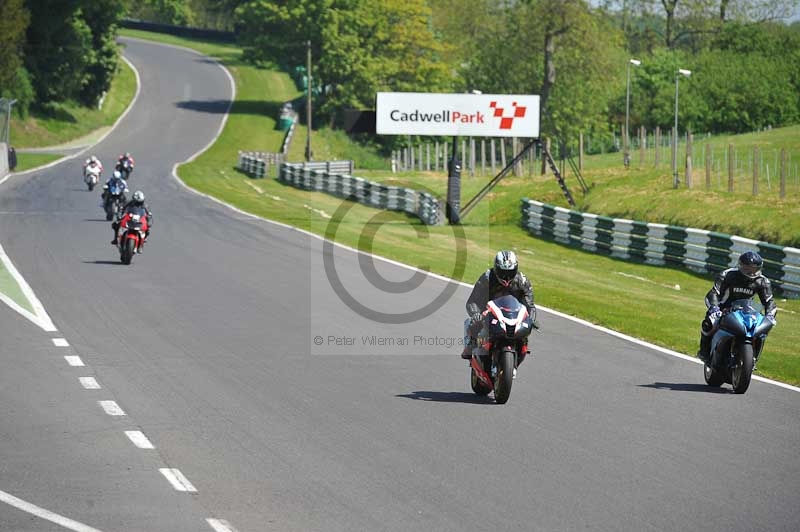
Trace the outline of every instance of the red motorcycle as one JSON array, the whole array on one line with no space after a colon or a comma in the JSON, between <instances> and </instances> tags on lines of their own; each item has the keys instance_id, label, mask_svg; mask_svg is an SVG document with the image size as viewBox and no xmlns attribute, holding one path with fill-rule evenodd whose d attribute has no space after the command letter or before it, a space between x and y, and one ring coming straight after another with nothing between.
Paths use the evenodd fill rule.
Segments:
<instances>
[{"instance_id":1,"label":"red motorcycle","mask_svg":"<svg viewBox=\"0 0 800 532\"><path fill-rule=\"evenodd\" d=\"M120 259L122 263L127 265L131 263L133 256L143 244L145 240L145 236L148 230L148 222L145 209L139 207L127 211L121 219L119 223L117 243L120 253Z\"/></svg>"},{"instance_id":2,"label":"red motorcycle","mask_svg":"<svg viewBox=\"0 0 800 532\"><path fill-rule=\"evenodd\" d=\"M471 369L471 386L475 394L483 397L493 391L496 403L505 404L509 398L514 376L514 371L520 359L525 339L538 327L524 306L513 295L506 295L489 302L484 313L484 326L478 337L479 346L473 349L470 365Z\"/></svg>"}]
</instances>

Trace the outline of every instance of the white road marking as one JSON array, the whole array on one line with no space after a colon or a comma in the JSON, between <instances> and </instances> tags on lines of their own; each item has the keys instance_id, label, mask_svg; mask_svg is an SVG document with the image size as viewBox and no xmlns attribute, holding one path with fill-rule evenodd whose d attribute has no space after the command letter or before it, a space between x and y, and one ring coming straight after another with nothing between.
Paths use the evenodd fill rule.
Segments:
<instances>
[{"instance_id":1,"label":"white road marking","mask_svg":"<svg viewBox=\"0 0 800 532\"><path fill-rule=\"evenodd\" d=\"M68 341L66 339L62 338L53 338L52 341L55 347L68 347L69 345Z\"/></svg>"},{"instance_id":2,"label":"white road marking","mask_svg":"<svg viewBox=\"0 0 800 532\"><path fill-rule=\"evenodd\" d=\"M107 414L113 416L126 416L125 412L119 407L115 401L107 400L105 401L97 401L100 405Z\"/></svg>"},{"instance_id":3,"label":"white road marking","mask_svg":"<svg viewBox=\"0 0 800 532\"><path fill-rule=\"evenodd\" d=\"M206 520L210 526L214 529L215 532L237 532L235 528L226 521L218 519L208 518Z\"/></svg>"},{"instance_id":4,"label":"white road marking","mask_svg":"<svg viewBox=\"0 0 800 532\"><path fill-rule=\"evenodd\" d=\"M49 316L31 288L13 264L0 244L0 260L17 283L23 294L27 299L34 311L33 313L22 307L5 294L0 293L0 301L4 302L13 309L38 326L47 332L55 332L57 330ZM1 184L8 176L0 182Z\"/></svg>"},{"instance_id":5,"label":"white road marking","mask_svg":"<svg viewBox=\"0 0 800 532\"><path fill-rule=\"evenodd\" d=\"M101 389L101 387L94 377L80 377L79 379L82 386L86 389Z\"/></svg>"},{"instance_id":6,"label":"white road marking","mask_svg":"<svg viewBox=\"0 0 800 532\"><path fill-rule=\"evenodd\" d=\"M102 532L97 529L57 514L11 495L0 490L0 501L17 508L18 509L59 525L75 532Z\"/></svg>"},{"instance_id":7,"label":"white road marking","mask_svg":"<svg viewBox=\"0 0 800 532\"><path fill-rule=\"evenodd\" d=\"M143 449L153 449L155 448L146 436L140 431L125 431L126 435L136 447Z\"/></svg>"},{"instance_id":8,"label":"white road marking","mask_svg":"<svg viewBox=\"0 0 800 532\"><path fill-rule=\"evenodd\" d=\"M64 357L67 362L70 366L76 367L80 367L85 365L84 364L82 360L81 360L79 356L71 355L69 355Z\"/></svg>"},{"instance_id":9,"label":"white road marking","mask_svg":"<svg viewBox=\"0 0 800 532\"><path fill-rule=\"evenodd\" d=\"M189 481L178 469L170 468L160 468L159 470L177 491L190 492L196 492L196 489Z\"/></svg>"}]
</instances>

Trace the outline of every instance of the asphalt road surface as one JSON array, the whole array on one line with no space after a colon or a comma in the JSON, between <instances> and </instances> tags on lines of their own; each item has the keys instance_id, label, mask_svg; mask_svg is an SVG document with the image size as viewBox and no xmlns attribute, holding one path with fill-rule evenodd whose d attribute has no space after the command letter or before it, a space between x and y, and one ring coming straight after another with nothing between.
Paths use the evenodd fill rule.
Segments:
<instances>
[{"instance_id":1,"label":"asphalt road surface","mask_svg":"<svg viewBox=\"0 0 800 532\"><path fill-rule=\"evenodd\" d=\"M129 40L126 53L141 75L142 91L131 113L94 151L109 169L118 153L131 150L137 161L130 187L144 190L155 215L152 239L131 266L120 266L96 192L88 193L80 178L80 158L0 185L0 242L48 311L59 332L46 333L5 306L0 306L0 405L0 530L18 531L189 532L206 530L271 531L463 531L467 530L608 531L797 531L800 521L800 393L757 381L743 397L705 387L701 366L547 313L540 317L544 331L531 339L534 356L523 364L506 406L472 396L459 346L448 345L460 338L468 289L460 286L442 308L413 324L382 324L350 310L333 291L324 266L322 242L298 231L254 219L189 192L170 175L173 165L188 158L214 138L231 97L230 79L216 64L184 50ZM354 252L336 248L333 257L342 287L366 307L393 314L421 309L446 287L444 281L428 277L412 292L394 295L367 282ZM377 271L394 282L409 278L409 270L378 262ZM8 495L52 513L49 520Z\"/></svg>"}]
</instances>

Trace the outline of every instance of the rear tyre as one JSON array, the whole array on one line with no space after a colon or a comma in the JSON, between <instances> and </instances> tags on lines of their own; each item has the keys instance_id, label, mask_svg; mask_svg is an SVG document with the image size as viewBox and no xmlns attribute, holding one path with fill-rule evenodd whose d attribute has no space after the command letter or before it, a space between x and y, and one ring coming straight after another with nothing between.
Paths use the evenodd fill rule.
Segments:
<instances>
[{"instance_id":1,"label":"rear tyre","mask_svg":"<svg viewBox=\"0 0 800 532\"><path fill-rule=\"evenodd\" d=\"M707 362L704 366L704 375L705 381L708 386L715 387L719 387L723 384L724 380L724 376L720 374L720 372L714 370Z\"/></svg>"},{"instance_id":2,"label":"rear tyre","mask_svg":"<svg viewBox=\"0 0 800 532\"><path fill-rule=\"evenodd\" d=\"M88 185L88 190L91 191L93 190L95 185L94 183L90 181L87 185Z\"/></svg>"},{"instance_id":3,"label":"rear tyre","mask_svg":"<svg viewBox=\"0 0 800 532\"><path fill-rule=\"evenodd\" d=\"M752 344L743 344L737 347L738 351L738 363L731 371L731 382L734 393L739 394L745 393L750 385L754 362L753 353L753 348Z\"/></svg>"},{"instance_id":4,"label":"rear tyre","mask_svg":"<svg viewBox=\"0 0 800 532\"><path fill-rule=\"evenodd\" d=\"M510 350L506 350L498 355L497 368L497 374L495 378L495 401L499 404L505 404L509 399L513 381L514 359L514 352Z\"/></svg>"},{"instance_id":5,"label":"rear tyre","mask_svg":"<svg viewBox=\"0 0 800 532\"><path fill-rule=\"evenodd\" d=\"M484 384L478 377L476 372L474 368L471 368L471 376L470 380L472 389L475 394L479 396L485 396L490 393L491 389Z\"/></svg>"}]
</instances>

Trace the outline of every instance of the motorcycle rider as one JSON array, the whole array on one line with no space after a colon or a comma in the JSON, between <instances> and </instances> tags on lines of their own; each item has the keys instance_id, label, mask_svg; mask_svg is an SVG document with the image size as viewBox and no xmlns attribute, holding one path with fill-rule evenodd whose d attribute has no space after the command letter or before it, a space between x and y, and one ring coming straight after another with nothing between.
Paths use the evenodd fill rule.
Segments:
<instances>
[{"instance_id":1,"label":"motorcycle rider","mask_svg":"<svg viewBox=\"0 0 800 532\"><path fill-rule=\"evenodd\" d=\"M128 178L132 172L135 165L135 162L132 156L129 152L126 152L118 158L115 169L121 172L125 172L125 162L129 162L130 166L130 169L124 177L124 180Z\"/></svg>"},{"instance_id":2,"label":"motorcycle rider","mask_svg":"<svg viewBox=\"0 0 800 532\"><path fill-rule=\"evenodd\" d=\"M99 160L97 156L93 155L85 161L83 167L83 173L84 179L87 174L87 170L92 169L99 169L98 177L102 174L103 168L102 164Z\"/></svg>"},{"instance_id":3,"label":"motorcycle rider","mask_svg":"<svg viewBox=\"0 0 800 532\"><path fill-rule=\"evenodd\" d=\"M120 171L115 170L113 174L106 183L103 187L103 191L101 195L101 199L103 200L103 204L105 207L105 203L111 185L116 181L118 181L119 185L122 189L121 199L123 203L126 203L127 201L126 193L128 190L127 182L123 179Z\"/></svg>"},{"instance_id":4,"label":"motorcycle rider","mask_svg":"<svg viewBox=\"0 0 800 532\"><path fill-rule=\"evenodd\" d=\"M114 231L114 238L111 242L112 245L117 245L118 241L118 232L121 218L126 214L140 208L145 210L147 223L147 229L144 238L140 243L136 253L141 253L144 246L144 244L149 236L152 225L152 213L145 202L145 198L144 194L140 189L134 192L131 200L127 203L125 205L120 215L120 218L112 222L112 227Z\"/></svg>"},{"instance_id":5,"label":"motorcycle rider","mask_svg":"<svg viewBox=\"0 0 800 532\"><path fill-rule=\"evenodd\" d=\"M732 301L742 299L751 299L757 294L763 306L766 317L775 325L776 321L777 306L773 298L770 280L762 274L763 260L757 252L748 251L741 254L738 260L737 267L724 270L717 275L713 286L705 297L705 303L707 307L707 313L701 324L700 346L697 356L704 362L708 362L710 358L710 350L712 339L718 327L719 321L723 310L729 308Z\"/></svg>"},{"instance_id":6,"label":"motorcycle rider","mask_svg":"<svg viewBox=\"0 0 800 532\"><path fill-rule=\"evenodd\" d=\"M467 313L469 317L465 322L465 337L469 338L460 357L467 360L471 359L472 353L472 348L476 346L475 338L483 327L483 313L489 301L505 295L511 295L517 298L527 309L534 324L538 329L532 284L523 273L518 271L518 261L516 255L513 251L503 250L496 254L493 267L482 274L475 284L466 305ZM527 337L518 356L517 367L523 362L528 352ZM514 373L516 375L516 367Z\"/></svg>"}]
</instances>

